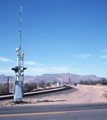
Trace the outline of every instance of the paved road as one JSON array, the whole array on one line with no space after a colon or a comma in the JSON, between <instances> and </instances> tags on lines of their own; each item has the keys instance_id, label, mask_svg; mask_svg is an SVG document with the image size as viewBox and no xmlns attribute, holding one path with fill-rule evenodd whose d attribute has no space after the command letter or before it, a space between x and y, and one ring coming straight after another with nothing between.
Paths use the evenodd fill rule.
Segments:
<instances>
[{"instance_id":1,"label":"paved road","mask_svg":"<svg viewBox=\"0 0 107 120\"><path fill-rule=\"evenodd\" d=\"M0 107L0 120L20 120L18 119L23 120L107 120L107 104L95 104L79 105L73 105L69 104L71 105L53 105L41 106L37 105L33 106L16 106L4 107Z\"/></svg>"}]
</instances>

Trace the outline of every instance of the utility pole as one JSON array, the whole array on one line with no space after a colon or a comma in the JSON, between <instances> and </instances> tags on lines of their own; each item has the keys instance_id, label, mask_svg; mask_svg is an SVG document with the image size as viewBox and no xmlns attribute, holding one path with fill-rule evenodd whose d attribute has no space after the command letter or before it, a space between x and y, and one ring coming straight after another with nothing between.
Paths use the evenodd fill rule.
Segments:
<instances>
[{"instance_id":1,"label":"utility pole","mask_svg":"<svg viewBox=\"0 0 107 120\"><path fill-rule=\"evenodd\" d=\"M9 78L14 78L12 77L5 77L3 78L7 78L7 93L9 93Z\"/></svg>"}]
</instances>

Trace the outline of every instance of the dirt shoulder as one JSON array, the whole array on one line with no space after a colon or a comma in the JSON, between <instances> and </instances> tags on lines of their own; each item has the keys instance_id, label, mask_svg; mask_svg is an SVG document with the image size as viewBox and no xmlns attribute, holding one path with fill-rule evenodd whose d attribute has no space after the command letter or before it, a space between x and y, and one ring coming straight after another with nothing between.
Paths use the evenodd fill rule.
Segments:
<instances>
[{"instance_id":1,"label":"dirt shoulder","mask_svg":"<svg viewBox=\"0 0 107 120\"><path fill-rule=\"evenodd\" d=\"M18 105L35 105L33 104L38 105L46 105L63 104L85 104L89 103L87 104L98 103L107 103L107 86L97 85L99 86L95 85L79 85L75 86L70 86L74 88L71 89L60 91L49 93L41 94L30 96L29 96L22 98L24 99L22 100L26 102ZM0 105L15 105L11 103L12 99L10 100L4 100L0 101Z\"/></svg>"}]
</instances>

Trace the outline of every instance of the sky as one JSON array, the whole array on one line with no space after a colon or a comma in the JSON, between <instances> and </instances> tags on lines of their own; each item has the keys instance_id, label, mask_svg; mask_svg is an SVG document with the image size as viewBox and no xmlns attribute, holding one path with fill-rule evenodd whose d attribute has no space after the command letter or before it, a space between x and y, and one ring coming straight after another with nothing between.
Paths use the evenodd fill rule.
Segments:
<instances>
[{"instance_id":1,"label":"sky","mask_svg":"<svg viewBox=\"0 0 107 120\"><path fill-rule=\"evenodd\" d=\"M11 75L15 75L14 71L11 70L11 68L17 66L17 57L16 48L18 48L20 44L20 32L19 34L20 26L20 9L22 5L22 48L25 52L25 61L24 66L28 68L25 72L25 75L30 75L35 76L45 74L52 74L69 73L81 75L95 75L99 77L107 77L107 0L0 0L0 74Z\"/></svg>"}]
</instances>

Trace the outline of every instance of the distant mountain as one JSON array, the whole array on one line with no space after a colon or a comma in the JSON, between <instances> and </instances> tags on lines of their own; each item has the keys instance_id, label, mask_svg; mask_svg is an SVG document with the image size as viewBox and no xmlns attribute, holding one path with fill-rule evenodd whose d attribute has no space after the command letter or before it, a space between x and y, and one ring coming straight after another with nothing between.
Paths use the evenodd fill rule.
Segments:
<instances>
[{"instance_id":1,"label":"distant mountain","mask_svg":"<svg viewBox=\"0 0 107 120\"><path fill-rule=\"evenodd\" d=\"M78 82L81 80L94 80L94 81L102 79L100 78L102 77L98 77L94 75L84 75L86 76L82 75L78 75L69 73L64 73L60 74L44 74L40 76L27 76L29 75L25 76L25 78L24 82L38 82L42 81L49 82L57 81L61 81L61 78L63 82L68 82L69 78L71 78L71 81ZM3 78L7 76L5 75L0 75L0 83L3 82L7 82L7 78ZM10 78L9 81L12 82L14 81L15 77L16 76L10 76L14 78Z\"/></svg>"}]
</instances>

